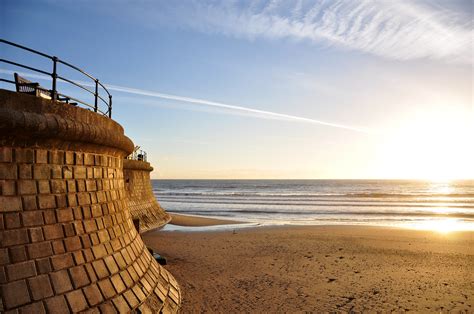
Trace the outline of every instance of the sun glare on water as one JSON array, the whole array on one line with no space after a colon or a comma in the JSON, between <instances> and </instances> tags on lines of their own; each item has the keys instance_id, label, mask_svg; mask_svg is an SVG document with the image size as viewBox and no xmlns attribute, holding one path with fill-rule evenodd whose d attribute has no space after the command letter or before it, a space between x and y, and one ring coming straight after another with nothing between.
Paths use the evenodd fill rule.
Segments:
<instances>
[{"instance_id":1,"label":"sun glare on water","mask_svg":"<svg viewBox=\"0 0 474 314\"><path fill-rule=\"evenodd\" d=\"M439 233L446 234L457 231L474 231L474 225L466 222L461 219L455 218L434 218L434 219L418 222L409 225L408 227L413 229L422 230L434 231Z\"/></svg>"}]
</instances>

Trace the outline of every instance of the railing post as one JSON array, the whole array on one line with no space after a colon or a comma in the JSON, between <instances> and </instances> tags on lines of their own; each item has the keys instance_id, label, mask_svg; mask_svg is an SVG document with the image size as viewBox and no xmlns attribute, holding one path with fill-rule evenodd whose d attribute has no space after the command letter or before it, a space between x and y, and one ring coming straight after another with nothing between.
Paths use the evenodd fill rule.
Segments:
<instances>
[{"instance_id":1,"label":"railing post","mask_svg":"<svg viewBox=\"0 0 474 314\"><path fill-rule=\"evenodd\" d=\"M109 118L111 118L112 112L112 95L109 95Z\"/></svg>"},{"instance_id":2,"label":"railing post","mask_svg":"<svg viewBox=\"0 0 474 314\"><path fill-rule=\"evenodd\" d=\"M57 81L57 62L58 58L55 56L54 55L52 59L53 60L53 64L52 83L52 99L54 102L57 98L57 91L56 87Z\"/></svg>"},{"instance_id":3,"label":"railing post","mask_svg":"<svg viewBox=\"0 0 474 314\"><path fill-rule=\"evenodd\" d=\"M94 111L97 112L98 110L98 84L99 80L97 79L95 79L95 98Z\"/></svg>"}]
</instances>

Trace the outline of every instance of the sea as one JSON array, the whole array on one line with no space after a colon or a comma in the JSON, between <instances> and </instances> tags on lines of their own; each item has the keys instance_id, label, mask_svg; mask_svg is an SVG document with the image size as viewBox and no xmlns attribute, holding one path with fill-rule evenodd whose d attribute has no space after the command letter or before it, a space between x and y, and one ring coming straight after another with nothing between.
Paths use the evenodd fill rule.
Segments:
<instances>
[{"instance_id":1,"label":"sea","mask_svg":"<svg viewBox=\"0 0 474 314\"><path fill-rule=\"evenodd\" d=\"M474 180L454 181L362 180L152 180L153 192L160 204L169 212L183 214L242 221L252 225L359 225L382 226L435 230L443 232L456 231L474 231Z\"/></svg>"}]
</instances>

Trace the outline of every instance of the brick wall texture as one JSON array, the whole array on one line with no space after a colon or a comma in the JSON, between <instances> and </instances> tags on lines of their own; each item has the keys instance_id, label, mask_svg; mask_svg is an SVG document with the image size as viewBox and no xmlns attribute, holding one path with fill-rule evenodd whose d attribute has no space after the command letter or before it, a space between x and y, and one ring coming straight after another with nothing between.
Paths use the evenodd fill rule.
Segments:
<instances>
[{"instance_id":1,"label":"brick wall texture","mask_svg":"<svg viewBox=\"0 0 474 314\"><path fill-rule=\"evenodd\" d=\"M125 193L129 210L133 219L138 219L140 225L139 232L144 232L164 225L169 222L171 218L159 204L156 199L153 193L150 178L150 173L153 169L148 162L135 160L124 160L123 170L125 186Z\"/></svg>"},{"instance_id":2,"label":"brick wall texture","mask_svg":"<svg viewBox=\"0 0 474 314\"><path fill-rule=\"evenodd\" d=\"M82 136L71 131L67 136L70 142L56 132L44 132L49 128L60 128L64 115L49 101L14 93L10 94L0 91L0 137L2 144L0 148L0 312L13 313L26 313L111 312L177 312L181 299L179 287L172 275L155 261L148 251L133 224L129 210L123 172L123 157L128 154L129 140L117 138L115 144L102 149L99 140L88 140L85 128L81 128ZM44 114L36 112L29 129L24 126L29 116L27 103L31 102L37 112L37 101L48 102L51 109L47 109L42 102ZM67 110L82 110L82 113L69 113L79 120L96 119L97 114L71 106ZM11 121L17 113L11 114L5 118L4 109L15 109L16 99L21 105L22 119ZM40 123L43 116L53 116L57 123L49 125ZM29 131L32 135L24 140L17 140L17 134ZM57 149L64 147L81 148L85 151ZM12 125L22 129L17 133L12 131ZM75 138L82 138L82 143L74 144Z\"/></svg>"}]
</instances>

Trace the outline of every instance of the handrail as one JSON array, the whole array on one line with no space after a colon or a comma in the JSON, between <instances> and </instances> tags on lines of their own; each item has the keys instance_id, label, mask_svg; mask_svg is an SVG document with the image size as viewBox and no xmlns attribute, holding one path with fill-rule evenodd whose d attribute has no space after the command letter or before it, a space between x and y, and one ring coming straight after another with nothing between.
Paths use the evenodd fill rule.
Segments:
<instances>
[{"instance_id":1,"label":"handrail","mask_svg":"<svg viewBox=\"0 0 474 314\"><path fill-rule=\"evenodd\" d=\"M96 78L79 68L65 61L58 58L16 43L11 42L0 38L0 43L6 44L41 56L50 59L52 62L53 68L51 73L43 70L38 69L12 61L1 58L0 61L1 62L23 68L46 75L51 76L52 80L52 88L50 92L53 100L57 100L59 94L73 100L86 106L95 109L93 110L111 118L112 110L112 96L106 87ZM66 82L82 89L88 92L94 96L94 106L85 102L69 96L59 93L56 86L58 79ZM77 82L59 75L58 76L57 65L59 63L79 72L94 82L95 91L91 90L85 86ZM99 92L99 86L107 93L108 101L101 96ZM104 111L99 109L99 99L107 106L107 110ZM11 83L15 83L12 80L0 79L0 81Z\"/></svg>"}]
</instances>

